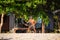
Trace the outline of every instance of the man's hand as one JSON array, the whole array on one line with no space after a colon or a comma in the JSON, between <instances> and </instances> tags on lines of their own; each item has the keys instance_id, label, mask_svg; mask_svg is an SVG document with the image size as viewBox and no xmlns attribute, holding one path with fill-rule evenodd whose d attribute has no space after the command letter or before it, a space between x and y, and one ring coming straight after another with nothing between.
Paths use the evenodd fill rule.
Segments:
<instances>
[{"instance_id":1,"label":"man's hand","mask_svg":"<svg viewBox=\"0 0 60 40\"><path fill-rule=\"evenodd\" d=\"M29 25L25 24L23 25L27 26Z\"/></svg>"}]
</instances>

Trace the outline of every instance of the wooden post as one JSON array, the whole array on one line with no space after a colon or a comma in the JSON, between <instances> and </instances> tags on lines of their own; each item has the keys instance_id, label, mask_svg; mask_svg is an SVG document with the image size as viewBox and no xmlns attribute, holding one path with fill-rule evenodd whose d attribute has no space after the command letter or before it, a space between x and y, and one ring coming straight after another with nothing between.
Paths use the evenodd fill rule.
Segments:
<instances>
[{"instance_id":1,"label":"wooden post","mask_svg":"<svg viewBox=\"0 0 60 40\"><path fill-rule=\"evenodd\" d=\"M45 33L45 25L43 21L42 24L42 33Z\"/></svg>"},{"instance_id":2,"label":"wooden post","mask_svg":"<svg viewBox=\"0 0 60 40\"><path fill-rule=\"evenodd\" d=\"M60 29L60 14L58 14L58 29L59 27L58 32Z\"/></svg>"}]
</instances>

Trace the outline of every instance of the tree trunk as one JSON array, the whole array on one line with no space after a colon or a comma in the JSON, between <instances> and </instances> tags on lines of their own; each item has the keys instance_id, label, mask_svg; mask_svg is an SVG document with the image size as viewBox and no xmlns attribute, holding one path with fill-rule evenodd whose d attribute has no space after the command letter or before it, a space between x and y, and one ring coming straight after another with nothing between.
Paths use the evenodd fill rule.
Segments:
<instances>
[{"instance_id":1,"label":"tree trunk","mask_svg":"<svg viewBox=\"0 0 60 40\"><path fill-rule=\"evenodd\" d=\"M60 30L60 16L58 14L58 30Z\"/></svg>"},{"instance_id":2,"label":"tree trunk","mask_svg":"<svg viewBox=\"0 0 60 40\"><path fill-rule=\"evenodd\" d=\"M45 33L45 25L43 21L42 24L42 33Z\"/></svg>"},{"instance_id":3,"label":"tree trunk","mask_svg":"<svg viewBox=\"0 0 60 40\"><path fill-rule=\"evenodd\" d=\"M3 20L4 14L2 12L1 19L0 29L0 33L1 33L1 29L3 24Z\"/></svg>"}]
</instances>

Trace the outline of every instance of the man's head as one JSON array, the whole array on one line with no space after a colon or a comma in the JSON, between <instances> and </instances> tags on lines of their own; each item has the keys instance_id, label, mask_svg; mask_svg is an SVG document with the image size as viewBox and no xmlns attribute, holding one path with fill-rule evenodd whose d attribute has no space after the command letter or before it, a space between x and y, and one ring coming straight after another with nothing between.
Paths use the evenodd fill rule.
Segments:
<instances>
[{"instance_id":1,"label":"man's head","mask_svg":"<svg viewBox=\"0 0 60 40\"><path fill-rule=\"evenodd\" d=\"M31 17L30 15L29 19L33 19L32 15Z\"/></svg>"}]
</instances>

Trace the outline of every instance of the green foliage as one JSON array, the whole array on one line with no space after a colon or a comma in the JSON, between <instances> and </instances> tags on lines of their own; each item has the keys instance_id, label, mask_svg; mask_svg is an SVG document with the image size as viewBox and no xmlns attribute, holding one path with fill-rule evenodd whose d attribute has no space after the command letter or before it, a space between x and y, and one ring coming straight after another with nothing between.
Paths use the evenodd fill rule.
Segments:
<instances>
[{"instance_id":1,"label":"green foliage","mask_svg":"<svg viewBox=\"0 0 60 40\"><path fill-rule=\"evenodd\" d=\"M31 4L31 2L27 2L26 5L26 6L31 7L32 2Z\"/></svg>"},{"instance_id":2,"label":"green foliage","mask_svg":"<svg viewBox=\"0 0 60 40\"><path fill-rule=\"evenodd\" d=\"M40 11L39 15L37 16L40 16L41 20L42 19L46 26L47 26L49 22L49 18L47 14L43 11Z\"/></svg>"},{"instance_id":3,"label":"green foliage","mask_svg":"<svg viewBox=\"0 0 60 40\"><path fill-rule=\"evenodd\" d=\"M4 10L6 13L15 11L16 13L15 12L16 17L21 17L19 16L24 15L26 20L28 20L28 16L30 15L34 15L33 16L35 20L39 15L45 23L47 25L49 22L49 20L48 15L43 11L46 9L43 9L47 6L46 10L47 9L48 9L52 11L55 10L55 2L57 6L58 5L58 1L54 1L54 0L50 2L51 1L49 0L49 3L48 1L47 3L48 0L27 0L29 1L25 0L19 0L21 1L17 0L0 0L0 12L1 14ZM58 8L59 8L59 7L58 6Z\"/></svg>"},{"instance_id":4,"label":"green foliage","mask_svg":"<svg viewBox=\"0 0 60 40\"><path fill-rule=\"evenodd\" d=\"M21 1L21 4L20 1L16 1L16 0L0 0L0 12L2 12L4 10L6 13L15 11L16 12L16 15L17 17L20 17L21 15L24 15L26 20L28 20L28 17L29 15L33 15L34 16L34 18L37 18L38 15L39 15L39 13L41 14L42 17L43 17L44 20L44 17L43 16L45 15L44 13L40 13L41 11L37 11L38 9L36 9L38 6L37 6L38 4L45 4L46 3L45 0L43 0L43 3L42 0L31 0L26 2L23 0ZM25 2L25 3L24 2ZM37 11L37 12L36 11Z\"/></svg>"}]
</instances>

